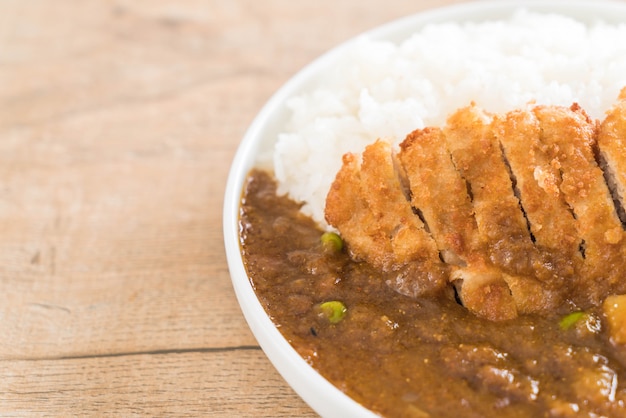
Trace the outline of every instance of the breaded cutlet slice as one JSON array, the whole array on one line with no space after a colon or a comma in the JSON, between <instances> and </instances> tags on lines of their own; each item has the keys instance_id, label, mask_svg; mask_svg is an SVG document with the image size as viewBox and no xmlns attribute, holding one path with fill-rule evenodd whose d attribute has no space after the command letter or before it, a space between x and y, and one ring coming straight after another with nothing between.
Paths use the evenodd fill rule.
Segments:
<instances>
[{"instance_id":1,"label":"breaded cutlet slice","mask_svg":"<svg viewBox=\"0 0 626 418\"><path fill-rule=\"evenodd\" d=\"M554 276L546 281L549 288L559 287L572 278L582 262L582 257L579 249L580 241L574 217L559 187L561 180L559 169L546 154L544 147L540 140L542 127L531 108L512 111L494 118L493 128L504 154L505 161L508 166L537 250L544 256L543 262L554 265Z\"/></svg>"},{"instance_id":2,"label":"breaded cutlet slice","mask_svg":"<svg viewBox=\"0 0 626 418\"><path fill-rule=\"evenodd\" d=\"M440 260L437 246L420 219L414 212L403 191L402 185L394 164L390 143L379 140L365 148L360 165L357 157L349 153L343 157L344 163L335 180L327 197L325 215L328 223L340 230L354 258L368 261L386 273L388 284L399 292L413 297L436 293L447 285L447 272L444 263Z\"/></svg>"},{"instance_id":3,"label":"breaded cutlet slice","mask_svg":"<svg viewBox=\"0 0 626 418\"><path fill-rule=\"evenodd\" d=\"M604 119L600 125L597 137L597 150L599 162L604 172L606 180L611 192L618 216L622 223L622 228L626 223L626 87L620 91L617 103L608 111ZM626 280L622 280L615 283L612 290L614 293L626 293ZM622 250L626 254L626 242L621 241ZM625 254L621 257L626 257Z\"/></svg>"},{"instance_id":4,"label":"breaded cutlet slice","mask_svg":"<svg viewBox=\"0 0 626 418\"><path fill-rule=\"evenodd\" d=\"M381 278L399 292L413 297L442 292L452 283L463 305L478 316L493 320L511 319L522 313L546 313L561 309L565 305L582 309L599 304L607 294L626 292L626 282L621 275L626 269L626 242L619 212L624 202L626 186L626 140L626 89L602 124L591 120L579 106L534 106L493 116L473 104L450 115L445 128L428 128L412 132L401 145L397 160L389 143L379 141L367 147L361 157L348 153L327 197L326 218L343 236L354 259L367 261L382 271Z\"/></svg>"},{"instance_id":5,"label":"breaded cutlet slice","mask_svg":"<svg viewBox=\"0 0 626 418\"><path fill-rule=\"evenodd\" d=\"M536 106L533 111L541 126L540 140L551 165L558 168L561 178L559 188L576 219L576 225L584 259L582 268L576 276L577 283L573 286L572 299L581 306L598 304L601 298L621 279L625 265L623 254L623 230L602 171L596 162L593 149L596 144L597 124L575 103L572 107L548 106Z\"/></svg>"},{"instance_id":6,"label":"breaded cutlet slice","mask_svg":"<svg viewBox=\"0 0 626 418\"><path fill-rule=\"evenodd\" d=\"M478 316L492 320L512 319L518 315L517 305L500 270L490 265L485 252L484 242L480 241L471 200L468 194L467 185L454 165L442 130L438 128L426 128L410 133L400 145L401 150L398 157L406 174L410 189L411 203L422 216L438 247L443 259L450 267L450 280L457 290L459 298L465 307Z\"/></svg>"},{"instance_id":7,"label":"breaded cutlet slice","mask_svg":"<svg viewBox=\"0 0 626 418\"><path fill-rule=\"evenodd\" d=\"M492 129L492 116L476 106L472 105L461 109L450 116L444 131L447 146L451 153L455 166L468 184L480 240L488 245L489 258L494 265L512 274L527 276L537 275L532 259L536 252L518 199L515 195L508 170L503 160L501 150Z\"/></svg>"},{"instance_id":8,"label":"breaded cutlet slice","mask_svg":"<svg viewBox=\"0 0 626 418\"><path fill-rule=\"evenodd\" d=\"M599 128L597 143L599 156L601 167L604 171L616 205L622 223L626 223L626 214L624 209L626 208L626 86L620 93L617 102L607 113Z\"/></svg>"},{"instance_id":9,"label":"breaded cutlet slice","mask_svg":"<svg viewBox=\"0 0 626 418\"><path fill-rule=\"evenodd\" d=\"M486 247L485 261L499 272L501 281L505 283L518 313L539 313L551 310L561 302L559 292L550 289L550 281L555 275L554 266L546 261L546 254L539 251L534 245L522 207L515 193L510 171L497 138L492 116L473 104L459 110L450 116L444 129L445 138L456 168L469 185L478 238ZM501 318L483 311L480 304L472 310L482 316L490 316L504 320L511 312L504 290L499 285L494 288L501 294L493 294L491 302L496 310L500 307ZM494 293L493 285L485 286L478 283L463 283L461 290L462 300L481 300L473 292ZM471 270L453 272L465 282L474 276L482 276L496 278L498 274L485 274L473 275ZM474 267L480 272L484 268L477 262ZM489 299L483 297L485 306Z\"/></svg>"},{"instance_id":10,"label":"breaded cutlet slice","mask_svg":"<svg viewBox=\"0 0 626 418\"><path fill-rule=\"evenodd\" d=\"M409 183L411 203L422 215L434 239L445 262L455 265L467 264L473 253L481 252L476 234L476 224L474 219L472 205L467 192L467 186L454 165L447 147L443 132L440 128L426 128L410 133L400 145L401 150L398 156Z\"/></svg>"}]
</instances>

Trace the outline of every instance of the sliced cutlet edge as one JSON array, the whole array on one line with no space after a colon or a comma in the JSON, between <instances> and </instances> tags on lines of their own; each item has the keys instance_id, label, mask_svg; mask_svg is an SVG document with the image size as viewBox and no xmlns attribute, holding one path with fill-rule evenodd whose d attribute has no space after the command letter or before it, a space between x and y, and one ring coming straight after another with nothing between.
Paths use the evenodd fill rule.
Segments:
<instances>
[{"instance_id":1,"label":"sliced cutlet edge","mask_svg":"<svg viewBox=\"0 0 626 418\"><path fill-rule=\"evenodd\" d=\"M525 313L545 311L547 306L546 301L556 300L553 292L546 292L542 283L534 277L547 275L542 266L534 261L540 256L534 245L518 200L514 193L509 172L502 155L502 151L493 131L493 117L473 104L461 109L449 117L443 132L456 169L469 186L478 238L485 248L484 263L477 262L468 269L455 271L462 283L460 292L462 300L475 304L472 310L487 318L494 315L500 320L515 317L518 313ZM481 277L491 277L490 282L483 283Z\"/></svg>"},{"instance_id":2,"label":"sliced cutlet edge","mask_svg":"<svg viewBox=\"0 0 626 418\"><path fill-rule=\"evenodd\" d=\"M535 251L527 225L518 200L513 191L512 183L499 146L492 131L492 116L472 104L451 115L444 130L446 141L456 167L471 189L473 209L480 240L487 243L490 261L496 266L513 275L532 276L536 275L535 266L528 256Z\"/></svg>"},{"instance_id":3,"label":"sliced cutlet edge","mask_svg":"<svg viewBox=\"0 0 626 418\"><path fill-rule=\"evenodd\" d=\"M595 160L594 149L596 145L598 125L575 103L572 107L544 106L536 106L533 111L540 122L542 130L541 140L552 165L558 167L562 180L559 187L574 214L584 260L580 272L576 276L577 283L571 296L574 302L582 306L598 304L600 300L621 277L624 265L624 260L622 252L623 230L615 208L611 194L604 178L604 174Z\"/></svg>"},{"instance_id":4,"label":"sliced cutlet edge","mask_svg":"<svg viewBox=\"0 0 626 418\"><path fill-rule=\"evenodd\" d=\"M381 269L392 251L390 243L382 237L378 237L377 223L368 207L367 203L362 196L361 187L360 168L361 164L359 155L352 153L347 153L342 158L342 167L338 171L327 195L325 206L325 218L328 224L338 229L346 242L348 249L355 260L366 260Z\"/></svg>"},{"instance_id":5,"label":"sliced cutlet edge","mask_svg":"<svg viewBox=\"0 0 626 418\"><path fill-rule=\"evenodd\" d=\"M622 224L622 229L626 228L626 86L620 93L617 102L607 113L598 130L596 156L601 169L603 170L605 179L610 191L617 214ZM615 282L612 291L616 293L626 293L626 280L622 279ZM622 257L626 257L626 243L622 238L621 245Z\"/></svg>"},{"instance_id":6,"label":"sliced cutlet edge","mask_svg":"<svg viewBox=\"0 0 626 418\"><path fill-rule=\"evenodd\" d=\"M467 186L454 165L447 147L443 132L440 128L427 128L411 132L400 145L400 152L398 156L409 183L411 204L421 214L431 233L445 262L454 265L466 265L474 252L479 251L476 236L476 226L471 202L467 190Z\"/></svg>"},{"instance_id":7,"label":"sliced cutlet edge","mask_svg":"<svg viewBox=\"0 0 626 418\"><path fill-rule=\"evenodd\" d=\"M398 167L394 162L392 146L386 141L379 140L365 148L362 156L361 173L361 188L363 195L379 226L390 240L394 257L394 265L386 269L394 273L388 281L389 285L401 293L411 296L419 296L432 293L442 289L447 283L447 269L441 259L435 242L424 224L414 211L404 192L401 178L402 174L397 171Z\"/></svg>"},{"instance_id":8,"label":"sliced cutlet edge","mask_svg":"<svg viewBox=\"0 0 626 418\"><path fill-rule=\"evenodd\" d=\"M455 166L447 145L443 130L439 128L426 128L410 133L400 146L401 150L398 157L406 174L410 189L411 203L417 212L421 214L437 244L444 261L450 265L450 279L456 290L461 303L469 310L478 316L492 320L503 320L515 318L518 314L516 303L501 271L489 262L485 247L479 236L467 183Z\"/></svg>"},{"instance_id":9,"label":"sliced cutlet edge","mask_svg":"<svg viewBox=\"0 0 626 418\"><path fill-rule=\"evenodd\" d=\"M329 224L337 228L345 239L354 258L368 261L386 273L388 285L401 293L414 297L440 292L447 283L447 269L440 259L438 250L434 241L419 218L414 212L404 193L399 173L397 173L390 144L384 141L379 140L364 149L360 162L357 156L350 154L344 157L344 163L330 189L326 203L326 218Z\"/></svg>"},{"instance_id":10,"label":"sliced cutlet edge","mask_svg":"<svg viewBox=\"0 0 626 418\"><path fill-rule=\"evenodd\" d=\"M551 279L544 281L549 288L561 287L565 281L571 280L582 260L579 248L580 241L574 217L559 188L561 179L558 168L551 164L540 140L542 130L539 121L529 108L512 111L494 118L494 131L502 148L505 164L509 167L511 179L536 247L542 258L536 261L553 267L554 274Z\"/></svg>"},{"instance_id":11,"label":"sliced cutlet edge","mask_svg":"<svg viewBox=\"0 0 626 418\"><path fill-rule=\"evenodd\" d=\"M626 113L626 86L621 92L618 98L618 102L609 110L600 125L597 138L597 150L598 163L605 174L605 178L610 189L617 212L623 225L626 225Z\"/></svg>"}]
</instances>

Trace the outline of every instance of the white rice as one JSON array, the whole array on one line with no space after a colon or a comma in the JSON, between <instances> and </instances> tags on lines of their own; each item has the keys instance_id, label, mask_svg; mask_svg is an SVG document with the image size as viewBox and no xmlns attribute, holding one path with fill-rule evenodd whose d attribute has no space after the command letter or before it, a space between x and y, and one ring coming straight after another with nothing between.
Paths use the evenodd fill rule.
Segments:
<instances>
[{"instance_id":1,"label":"white rice","mask_svg":"<svg viewBox=\"0 0 626 418\"><path fill-rule=\"evenodd\" d=\"M278 138L273 155L274 172L279 183L279 192L303 203L302 211L326 228L323 212L327 192L341 164L341 156L347 152L358 152L378 138L385 138L396 144L402 141L409 132L425 126L442 125L449 114L473 101L490 112L500 112L520 107L528 103L567 105L577 102L594 118L601 118L615 100L621 88L626 85L626 27L597 23L590 26L563 16L533 13L521 10L509 20L459 24L454 23L429 25L400 44L361 38L315 90L291 99L288 104L292 114L288 125Z\"/></svg>"}]
</instances>

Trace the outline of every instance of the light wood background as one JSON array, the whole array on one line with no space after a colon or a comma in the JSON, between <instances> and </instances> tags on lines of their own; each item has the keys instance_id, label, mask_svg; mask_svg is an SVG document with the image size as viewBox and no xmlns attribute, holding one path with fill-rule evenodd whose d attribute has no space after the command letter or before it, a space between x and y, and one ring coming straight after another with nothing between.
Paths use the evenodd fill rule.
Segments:
<instances>
[{"instance_id":1,"label":"light wood background","mask_svg":"<svg viewBox=\"0 0 626 418\"><path fill-rule=\"evenodd\" d=\"M331 47L363 31L402 16L459 1L409 0L392 1L346 0L289 1L223 0L0 0L0 415L9 416L306 416L315 415L276 373L251 334L234 297L223 249L221 215L224 188L231 159L246 128L268 97L300 68Z\"/></svg>"}]
</instances>

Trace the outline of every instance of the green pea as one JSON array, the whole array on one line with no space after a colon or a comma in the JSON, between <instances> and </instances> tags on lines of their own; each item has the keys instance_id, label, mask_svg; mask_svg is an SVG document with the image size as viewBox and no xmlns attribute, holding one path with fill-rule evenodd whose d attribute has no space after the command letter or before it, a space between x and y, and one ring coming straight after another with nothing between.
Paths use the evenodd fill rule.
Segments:
<instances>
[{"instance_id":1,"label":"green pea","mask_svg":"<svg viewBox=\"0 0 626 418\"><path fill-rule=\"evenodd\" d=\"M341 237L337 233L333 232L324 232L321 237L321 242L324 248L330 251L337 252L341 251L343 247L343 241Z\"/></svg>"},{"instance_id":2,"label":"green pea","mask_svg":"<svg viewBox=\"0 0 626 418\"><path fill-rule=\"evenodd\" d=\"M331 324L335 324L341 321L345 316L347 312L346 306L340 301L328 301L320 304L319 307L323 316L328 319Z\"/></svg>"},{"instance_id":3,"label":"green pea","mask_svg":"<svg viewBox=\"0 0 626 418\"><path fill-rule=\"evenodd\" d=\"M559 325L562 330L566 330L572 328L577 323L581 320L585 318L586 314L582 311L577 311L566 315L559 321Z\"/></svg>"}]
</instances>

